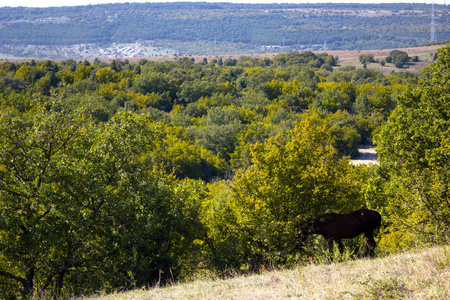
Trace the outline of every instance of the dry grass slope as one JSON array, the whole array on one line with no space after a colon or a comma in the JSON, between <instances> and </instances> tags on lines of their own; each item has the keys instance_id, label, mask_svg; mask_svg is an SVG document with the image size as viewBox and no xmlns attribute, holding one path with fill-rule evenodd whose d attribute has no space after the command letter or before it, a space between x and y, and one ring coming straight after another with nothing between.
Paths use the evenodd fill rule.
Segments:
<instances>
[{"instance_id":1,"label":"dry grass slope","mask_svg":"<svg viewBox=\"0 0 450 300\"><path fill-rule=\"evenodd\" d=\"M369 260L363 259L331 264L299 266L290 270L280 270L267 272L257 275L236 277L224 280L200 280L190 283L176 284L172 286L163 288L153 288L146 290L138 290L110 295L102 295L88 300L109 300L118 299L125 300L164 299L329 299L450 299L450 246L441 246Z\"/></svg>"}]
</instances>

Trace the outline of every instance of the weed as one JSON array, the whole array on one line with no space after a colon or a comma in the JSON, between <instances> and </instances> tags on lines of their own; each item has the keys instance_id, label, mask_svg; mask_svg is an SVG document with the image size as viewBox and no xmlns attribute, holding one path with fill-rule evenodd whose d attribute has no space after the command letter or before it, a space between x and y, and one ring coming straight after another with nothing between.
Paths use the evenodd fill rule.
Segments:
<instances>
[{"instance_id":1,"label":"weed","mask_svg":"<svg viewBox=\"0 0 450 300\"><path fill-rule=\"evenodd\" d=\"M399 279L395 278L381 279L376 280L369 276L365 281L359 282L362 284L367 286L367 291L364 293L371 298L369 299L400 299L404 297L409 291L406 287L404 283L402 283Z\"/></svg>"},{"instance_id":2,"label":"weed","mask_svg":"<svg viewBox=\"0 0 450 300\"><path fill-rule=\"evenodd\" d=\"M450 247L444 247L443 250L443 258L439 260L438 265L442 270L450 265Z\"/></svg>"}]
</instances>

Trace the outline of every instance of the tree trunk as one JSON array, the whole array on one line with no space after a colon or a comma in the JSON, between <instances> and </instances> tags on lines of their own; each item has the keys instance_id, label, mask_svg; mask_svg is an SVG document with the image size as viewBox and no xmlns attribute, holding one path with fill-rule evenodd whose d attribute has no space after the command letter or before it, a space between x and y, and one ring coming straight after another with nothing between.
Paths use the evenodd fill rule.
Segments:
<instances>
[{"instance_id":1,"label":"tree trunk","mask_svg":"<svg viewBox=\"0 0 450 300\"><path fill-rule=\"evenodd\" d=\"M63 286L64 277L66 272L67 271L63 270L59 272L56 277L55 290L55 295L54 297L56 300L61 293Z\"/></svg>"},{"instance_id":2,"label":"tree trunk","mask_svg":"<svg viewBox=\"0 0 450 300\"><path fill-rule=\"evenodd\" d=\"M34 287L34 281L35 269L36 268L32 267L27 271L25 278L22 282L23 287L22 294L23 298L26 299L27 299L32 295Z\"/></svg>"}]
</instances>

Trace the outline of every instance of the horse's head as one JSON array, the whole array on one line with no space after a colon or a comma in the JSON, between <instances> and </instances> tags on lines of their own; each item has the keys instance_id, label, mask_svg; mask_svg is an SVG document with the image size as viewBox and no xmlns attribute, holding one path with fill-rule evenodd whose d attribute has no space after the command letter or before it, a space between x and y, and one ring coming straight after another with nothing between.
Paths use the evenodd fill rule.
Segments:
<instances>
[{"instance_id":1,"label":"horse's head","mask_svg":"<svg viewBox=\"0 0 450 300\"><path fill-rule=\"evenodd\" d=\"M315 220L311 220L302 224L297 227L297 233L295 237L295 241L297 242L297 245L300 249L306 241L308 237L310 234L314 233L317 226L317 221Z\"/></svg>"},{"instance_id":2,"label":"horse's head","mask_svg":"<svg viewBox=\"0 0 450 300\"><path fill-rule=\"evenodd\" d=\"M303 244L304 244L307 239L309 234L308 233L303 231L299 231L296 235L295 237L295 241L296 241L298 247L301 248Z\"/></svg>"}]
</instances>

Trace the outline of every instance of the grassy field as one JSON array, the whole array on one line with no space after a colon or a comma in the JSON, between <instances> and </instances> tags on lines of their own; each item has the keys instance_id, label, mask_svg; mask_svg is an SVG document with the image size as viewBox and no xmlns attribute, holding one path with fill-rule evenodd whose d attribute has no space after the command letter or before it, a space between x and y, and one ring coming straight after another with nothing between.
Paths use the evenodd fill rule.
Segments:
<instances>
[{"instance_id":1,"label":"grassy field","mask_svg":"<svg viewBox=\"0 0 450 300\"><path fill-rule=\"evenodd\" d=\"M438 48L444 47L446 45L432 45L428 46L424 46L407 48L399 48L398 50L404 51L411 57L418 55L419 61L415 63L411 63L402 68L397 68L391 63L386 63L384 67L379 63L371 63L367 64L367 69L371 69L379 71L386 75L395 72L399 72L408 71L414 73L418 73L431 62ZM393 49L382 49L380 50L363 50L359 51L355 50L338 50L314 51L314 53L326 53L333 56L337 56L339 59L337 68L349 66L354 66L357 68L362 68L363 66L359 60L359 55L364 54L373 54L376 60L380 61L386 58ZM205 58L209 61L222 57L223 59L232 58L237 59L242 55L213 55L209 56L188 56L193 58L198 62L203 60ZM143 57L146 59L154 61L172 61L178 59L179 57L169 56L151 57ZM261 54L250 54L246 56L256 58L267 58L271 59L279 53L263 53ZM142 58L129 58L130 62L135 62ZM109 62L113 59L101 59L106 62Z\"/></svg>"},{"instance_id":2,"label":"grassy field","mask_svg":"<svg viewBox=\"0 0 450 300\"><path fill-rule=\"evenodd\" d=\"M99 295L95 297L82 299L97 300L117 299L125 300L164 299L450 299L450 246L439 246L369 260L365 259L353 260L339 263L323 264L309 264L288 270L279 270L267 271L257 275L232 277L224 280L219 279L199 280L188 283L179 283L166 287L157 287L107 295Z\"/></svg>"},{"instance_id":3,"label":"grassy field","mask_svg":"<svg viewBox=\"0 0 450 300\"><path fill-rule=\"evenodd\" d=\"M386 63L384 67L379 63L371 63L367 64L367 68L379 71L386 75L395 72L408 71L414 73L418 73L432 61L434 55L438 49L446 45L432 45L430 46L426 46L406 48L399 48L398 50L404 51L411 57L418 55L419 61L415 63L410 63L403 68L400 69L395 67L392 63ZM381 49L383 50L347 51L326 51L328 54L339 57L339 65L342 67L350 65L354 66L358 68L362 68L362 65L359 60L359 54L373 54L376 60L380 61L386 58L393 49Z\"/></svg>"}]
</instances>

